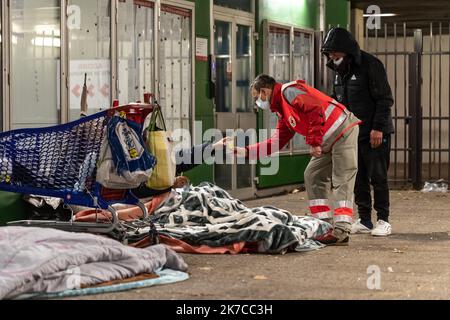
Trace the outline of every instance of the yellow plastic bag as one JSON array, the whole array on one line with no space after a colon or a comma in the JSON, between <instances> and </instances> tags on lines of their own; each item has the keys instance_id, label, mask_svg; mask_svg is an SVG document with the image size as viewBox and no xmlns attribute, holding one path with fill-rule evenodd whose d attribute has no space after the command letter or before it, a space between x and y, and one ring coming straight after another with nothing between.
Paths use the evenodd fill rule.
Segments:
<instances>
[{"instance_id":1,"label":"yellow plastic bag","mask_svg":"<svg viewBox=\"0 0 450 320\"><path fill-rule=\"evenodd\" d=\"M153 112L147 136L147 146L150 153L157 159L157 163L153 170L152 176L151 177L146 184L148 188L155 190L165 190L170 188L174 185L176 177L176 164L175 155L173 151L173 142L167 132L161 110L158 106ZM158 119L158 116L162 123L163 130L158 130L156 123Z\"/></svg>"}]
</instances>

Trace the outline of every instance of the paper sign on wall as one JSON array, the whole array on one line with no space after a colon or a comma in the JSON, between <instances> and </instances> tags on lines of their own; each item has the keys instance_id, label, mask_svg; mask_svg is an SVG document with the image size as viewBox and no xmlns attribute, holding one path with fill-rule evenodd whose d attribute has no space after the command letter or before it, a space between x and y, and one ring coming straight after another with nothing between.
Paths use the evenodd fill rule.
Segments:
<instances>
[{"instance_id":1,"label":"paper sign on wall","mask_svg":"<svg viewBox=\"0 0 450 320\"><path fill-rule=\"evenodd\" d=\"M97 60L72 60L70 63L70 109L80 109L81 98L84 82L84 74L87 73L87 86L88 90L87 101L89 109L104 109L110 107L110 60L101 59Z\"/></svg>"},{"instance_id":2,"label":"paper sign on wall","mask_svg":"<svg viewBox=\"0 0 450 320\"><path fill-rule=\"evenodd\" d=\"M199 61L208 61L208 39L206 38L196 38L196 60Z\"/></svg>"}]
</instances>

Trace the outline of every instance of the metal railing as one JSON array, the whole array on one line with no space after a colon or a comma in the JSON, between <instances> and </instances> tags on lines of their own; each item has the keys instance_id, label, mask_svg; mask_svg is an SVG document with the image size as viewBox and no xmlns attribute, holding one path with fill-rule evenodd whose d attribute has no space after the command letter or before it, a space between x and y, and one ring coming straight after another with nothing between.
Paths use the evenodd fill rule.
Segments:
<instances>
[{"instance_id":1,"label":"metal railing","mask_svg":"<svg viewBox=\"0 0 450 320\"><path fill-rule=\"evenodd\" d=\"M381 30L366 30L364 40L364 50L376 56L384 63L395 100L393 115L396 133L393 137L390 177L391 184L399 187L404 186L412 186L417 189L421 188L424 182L441 179L450 180L450 117L449 113L450 105L450 24L436 23L430 22L428 30L416 29L409 29L407 23L400 24L385 24Z\"/></svg>"}]
</instances>

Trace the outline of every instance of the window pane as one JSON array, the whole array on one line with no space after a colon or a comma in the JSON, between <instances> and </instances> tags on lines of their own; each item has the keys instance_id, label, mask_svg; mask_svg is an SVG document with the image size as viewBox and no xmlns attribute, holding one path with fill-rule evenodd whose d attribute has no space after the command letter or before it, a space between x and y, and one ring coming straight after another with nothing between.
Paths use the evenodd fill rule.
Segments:
<instances>
[{"instance_id":1,"label":"window pane","mask_svg":"<svg viewBox=\"0 0 450 320\"><path fill-rule=\"evenodd\" d=\"M215 37L214 39L215 43L216 67L216 83L215 87L216 91L215 96L216 112L232 112L232 94L231 83L232 79L231 62L231 34L232 24L227 22L219 21L215 21Z\"/></svg>"},{"instance_id":2,"label":"window pane","mask_svg":"<svg viewBox=\"0 0 450 320\"><path fill-rule=\"evenodd\" d=\"M300 79L305 80L309 85L313 85L313 58L314 54L313 51L313 37L309 34L298 31L295 31L294 44L294 79Z\"/></svg>"},{"instance_id":3,"label":"window pane","mask_svg":"<svg viewBox=\"0 0 450 320\"><path fill-rule=\"evenodd\" d=\"M119 99L122 104L130 102L142 101L144 93L154 93L154 36L154 6L152 2L136 4L132 0L128 0L124 2L119 2L118 42L119 67L118 71L119 83Z\"/></svg>"},{"instance_id":4,"label":"window pane","mask_svg":"<svg viewBox=\"0 0 450 320\"><path fill-rule=\"evenodd\" d=\"M134 77L136 72L135 69L134 48L133 41L135 32L134 27L134 5L132 0L128 0L125 2L119 2L118 13L118 79L119 83L118 94L120 103L123 104L137 100L135 79Z\"/></svg>"},{"instance_id":5,"label":"window pane","mask_svg":"<svg viewBox=\"0 0 450 320\"><path fill-rule=\"evenodd\" d=\"M216 185L224 189L225 190L232 190L232 170L233 166L225 164L221 165L215 165L215 181Z\"/></svg>"},{"instance_id":6,"label":"window pane","mask_svg":"<svg viewBox=\"0 0 450 320\"><path fill-rule=\"evenodd\" d=\"M159 75L159 79L161 83L160 98L160 103L162 107L166 121L167 128L170 132L175 129L184 129L191 130L190 124L192 104L192 23L191 12L183 9L165 5L161 7L161 27L159 51L159 60L160 64Z\"/></svg>"},{"instance_id":7,"label":"window pane","mask_svg":"<svg viewBox=\"0 0 450 320\"><path fill-rule=\"evenodd\" d=\"M299 31L295 31L294 34L294 78L299 79L305 80L309 85L313 85L313 59L314 55L313 50L313 38L310 34L303 32ZM295 151L309 152L309 148L304 137L298 134L296 134L293 140L293 147Z\"/></svg>"},{"instance_id":8,"label":"window pane","mask_svg":"<svg viewBox=\"0 0 450 320\"><path fill-rule=\"evenodd\" d=\"M237 189L248 188L252 187L252 165L247 164L243 164L241 165L237 165Z\"/></svg>"},{"instance_id":9,"label":"window pane","mask_svg":"<svg viewBox=\"0 0 450 320\"><path fill-rule=\"evenodd\" d=\"M139 88L136 94L136 99L143 100L144 93L155 93L154 88L154 9L149 7L135 6L135 46L137 54L137 59L136 66L137 66L136 82Z\"/></svg>"},{"instance_id":10,"label":"window pane","mask_svg":"<svg viewBox=\"0 0 450 320\"><path fill-rule=\"evenodd\" d=\"M11 0L11 24L12 35L11 42L12 50L11 65L13 76L11 80L11 125L13 129L27 127L38 127L54 125L59 123L60 107L59 91L60 87L59 75L60 71L60 1L50 0L35 0L31 1Z\"/></svg>"},{"instance_id":11,"label":"window pane","mask_svg":"<svg viewBox=\"0 0 450 320\"><path fill-rule=\"evenodd\" d=\"M237 65L236 84L237 112L251 112L253 107L250 95L250 91L249 88L252 76L251 71L252 53L251 38L252 40L251 32L251 28L247 26L238 25L237 28L236 60Z\"/></svg>"},{"instance_id":12,"label":"window pane","mask_svg":"<svg viewBox=\"0 0 450 320\"><path fill-rule=\"evenodd\" d=\"M214 4L217 5L233 9L241 10L243 11L252 12L253 8L252 7L253 0L214 0Z\"/></svg>"},{"instance_id":13,"label":"window pane","mask_svg":"<svg viewBox=\"0 0 450 320\"><path fill-rule=\"evenodd\" d=\"M290 32L288 29L284 29L275 27L271 27L269 35L269 66L270 74L278 81L282 83L287 83L291 81L290 68L290 52L289 48L290 38Z\"/></svg>"},{"instance_id":14,"label":"window pane","mask_svg":"<svg viewBox=\"0 0 450 320\"><path fill-rule=\"evenodd\" d=\"M69 31L70 83L70 119L74 120L79 118L81 102L81 97L84 84L84 75L87 74L87 85L88 89L87 102L90 114L109 108L111 105L111 82L110 84L111 73L110 68L111 64L110 57L111 39L110 0L96 0L92 1L76 0L70 0L68 9L69 13L68 25Z\"/></svg>"},{"instance_id":15,"label":"window pane","mask_svg":"<svg viewBox=\"0 0 450 320\"><path fill-rule=\"evenodd\" d=\"M290 30L276 27L270 27L269 32L269 74L273 76L278 82L287 83L291 81L290 68ZM269 118L269 129L275 129L278 121L278 116L274 113L270 113ZM289 151L290 149L289 144L281 151Z\"/></svg>"}]
</instances>

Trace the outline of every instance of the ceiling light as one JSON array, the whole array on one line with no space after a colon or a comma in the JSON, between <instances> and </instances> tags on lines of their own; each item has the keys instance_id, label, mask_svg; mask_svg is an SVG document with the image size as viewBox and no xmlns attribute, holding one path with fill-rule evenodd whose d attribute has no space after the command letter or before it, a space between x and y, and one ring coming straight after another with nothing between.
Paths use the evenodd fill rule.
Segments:
<instances>
[{"instance_id":1,"label":"ceiling light","mask_svg":"<svg viewBox=\"0 0 450 320\"><path fill-rule=\"evenodd\" d=\"M364 14L363 17L390 17L397 16L397 14L391 13L383 13L381 14Z\"/></svg>"}]
</instances>

